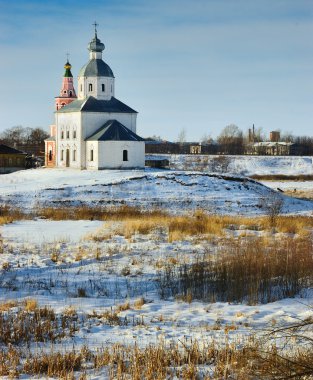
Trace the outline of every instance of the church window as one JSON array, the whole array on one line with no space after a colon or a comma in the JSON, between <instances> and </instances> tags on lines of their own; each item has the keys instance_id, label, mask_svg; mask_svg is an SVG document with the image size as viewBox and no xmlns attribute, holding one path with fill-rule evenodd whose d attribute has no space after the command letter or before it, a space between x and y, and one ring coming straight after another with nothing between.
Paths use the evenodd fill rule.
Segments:
<instances>
[{"instance_id":1,"label":"church window","mask_svg":"<svg viewBox=\"0 0 313 380\"><path fill-rule=\"evenodd\" d=\"M91 149L90 154L90 161L93 161L94 159L94 153L93 149Z\"/></svg>"},{"instance_id":2,"label":"church window","mask_svg":"<svg viewBox=\"0 0 313 380\"><path fill-rule=\"evenodd\" d=\"M61 131L61 139L64 139L64 131Z\"/></svg>"},{"instance_id":3,"label":"church window","mask_svg":"<svg viewBox=\"0 0 313 380\"><path fill-rule=\"evenodd\" d=\"M70 135L70 133L68 129L66 132L66 138L69 139Z\"/></svg>"},{"instance_id":4,"label":"church window","mask_svg":"<svg viewBox=\"0 0 313 380\"><path fill-rule=\"evenodd\" d=\"M76 150L73 150L73 161L76 161Z\"/></svg>"},{"instance_id":5,"label":"church window","mask_svg":"<svg viewBox=\"0 0 313 380\"><path fill-rule=\"evenodd\" d=\"M76 136L76 130L74 130L73 133L73 137L75 140Z\"/></svg>"},{"instance_id":6,"label":"church window","mask_svg":"<svg viewBox=\"0 0 313 380\"><path fill-rule=\"evenodd\" d=\"M49 153L49 161L52 161L52 151L50 148Z\"/></svg>"},{"instance_id":7,"label":"church window","mask_svg":"<svg viewBox=\"0 0 313 380\"><path fill-rule=\"evenodd\" d=\"M72 97L72 91L69 91L69 96Z\"/></svg>"},{"instance_id":8,"label":"church window","mask_svg":"<svg viewBox=\"0 0 313 380\"><path fill-rule=\"evenodd\" d=\"M64 159L64 150L61 150L61 161L65 160Z\"/></svg>"},{"instance_id":9,"label":"church window","mask_svg":"<svg viewBox=\"0 0 313 380\"><path fill-rule=\"evenodd\" d=\"M92 84L90 82L89 87L89 91L92 91Z\"/></svg>"},{"instance_id":10,"label":"church window","mask_svg":"<svg viewBox=\"0 0 313 380\"><path fill-rule=\"evenodd\" d=\"M102 84L102 92L105 92L105 84Z\"/></svg>"},{"instance_id":11,"label":"church window","mask_svg":"<svg viewBox=\"0 0 313 380\"><path fill-rule=\"evenodd\" d=\"M127 150L123 150L123 161L128 161L128 151Z\"/></svg>"}]
</instances>

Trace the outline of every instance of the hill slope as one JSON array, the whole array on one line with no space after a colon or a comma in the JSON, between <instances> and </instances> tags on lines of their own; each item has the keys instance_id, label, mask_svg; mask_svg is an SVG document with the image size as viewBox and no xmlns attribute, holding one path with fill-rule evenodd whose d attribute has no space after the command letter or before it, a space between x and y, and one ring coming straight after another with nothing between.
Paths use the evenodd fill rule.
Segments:
<instances>
[{"instance_id":1,"label":"hill slope","mask_svg":"<svg viewBox=\"0 0 313 380\"><path fill-rule=\"evenodd\" d=\"M97 206L101 205L106 206L128 205L147 209L156 208L164 208L170 212L177 213L196 210L200 208L212 213L235 214L259 214L266 213L266 205L274 200L282 200L283 206L282 211L286 213L313 213L313 202L305 201L284 196L253 180L241 176L212 174L195 172L148 171L84 171L53 169L38 169L34 170L23 171L1 176L0 181L0 203L29 209L39 206L51 206L55 207L81 205Z\"/></svg>"}]
</instances>

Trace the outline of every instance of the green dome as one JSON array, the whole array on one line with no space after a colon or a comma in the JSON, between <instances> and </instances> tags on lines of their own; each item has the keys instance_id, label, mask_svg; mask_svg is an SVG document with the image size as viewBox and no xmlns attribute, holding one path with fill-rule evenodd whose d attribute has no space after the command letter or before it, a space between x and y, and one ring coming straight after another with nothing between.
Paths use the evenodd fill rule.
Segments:
<instances>
[{"instance_id":1,"label":"green dome","mask_svg":"<svg viewBox=\"0 0 313 380\"><path fill-rule=\"evenodd\" d=\"M114 75L110 67L101 59L91 59L87 64L82 67L80 71L78 76L81 77L109 77L114 78Z\"/></svg>"},{"instance_id":2,"label":"green dome","mask_svg":"<svg viewBox=\"0 0 313 380\"><path fill-rule=\"evenodd\" d=\"M72 66L71 65L67 59L67 61L65 65L64 64L65 72L64 77L73 77L71 71Z\"/></svg>"}]
</instances>

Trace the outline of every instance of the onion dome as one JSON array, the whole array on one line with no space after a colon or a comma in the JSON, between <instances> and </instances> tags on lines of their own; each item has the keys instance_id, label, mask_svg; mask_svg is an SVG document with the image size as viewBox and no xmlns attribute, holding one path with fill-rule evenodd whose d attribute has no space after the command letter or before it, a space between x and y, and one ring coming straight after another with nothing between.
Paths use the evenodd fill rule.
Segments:
<instances>
[{"instance_id":1,"label":"onion dome","mask_svg":"<svg viewBox=\"0 0 313 380\"><path fill-rule=\"evenodd\" d=\"M71 74L71 69L72 67L68 60L67 61L64 66L65 70L64 78L65 77L73 77L72 72Z\"/></svg>"},{"instance_id":2,"label":"onion dome","mask_svg":"<svg viewBox=\"0 0 313 380\"><path fill-rule=\"evenodd\" d=\"M97 33L95 33L95 36L91 41L88 46L88 50L91 52L101 52L105 49L105 45L97 38Z\"/></svg>"}]
</instances>

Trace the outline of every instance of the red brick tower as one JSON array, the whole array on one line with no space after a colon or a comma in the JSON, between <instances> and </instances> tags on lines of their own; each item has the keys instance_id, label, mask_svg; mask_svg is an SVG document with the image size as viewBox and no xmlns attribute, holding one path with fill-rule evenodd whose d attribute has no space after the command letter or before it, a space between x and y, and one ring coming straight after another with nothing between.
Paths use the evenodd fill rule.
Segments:
<instances>
[{"instance_id":1,"label":"red brick tower","mask_svg":"<svg viewBox=\"0 0 313 380\"><path fill-rule=\"evenodd\" d=\"M64 74L60 96L55 98L56 110L60 110L59 109L75 100L77 98L74 87L73 82L73 77L71 71L71 66L68 60L67 61L64 67L65 69L65 74Z\"/></svg>"}]
</instances>

